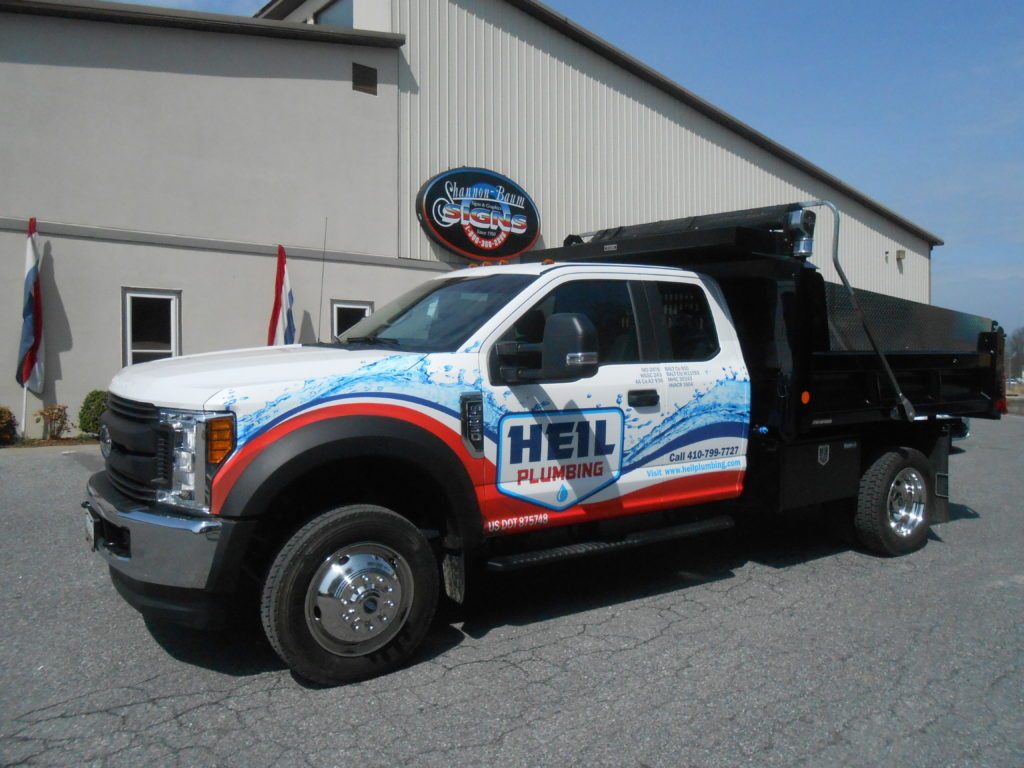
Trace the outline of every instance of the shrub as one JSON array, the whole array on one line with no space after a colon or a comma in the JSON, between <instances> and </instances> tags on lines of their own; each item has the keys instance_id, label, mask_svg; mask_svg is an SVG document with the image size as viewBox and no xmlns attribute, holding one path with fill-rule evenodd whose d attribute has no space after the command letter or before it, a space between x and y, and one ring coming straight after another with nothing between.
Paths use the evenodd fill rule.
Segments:
<instances>
[{"instance_id":1,"label":"shrub","mask_svg":"<svg viewBox=\"0 0 1024 768\"><path fill-rule=\"evenodd\" d=\"M0 406L0 445L10 444L16 440L18 423L16 418L10 409L4 406Z\"/></svg>"},{"instance_id":2,"label":"shrub","mask_svg":"<svg viewBox=\"0 0 1024 768\"><path fill-rule=\"evenodd\" d=\"M103 390L92 390L85 398L79 412L79 427L81 432L94 435L99 433L100 425L100 418L107 408L107 393Z\"/></svg>"},{"instance_id":3,"label":"shrub","mask_svg":"<svg viewBox=\"0 0 1024 768\"><path fill-rule=\"evenodd\" d=\"M50 439L61 439L71 426L67 411L67 405L55 404L46 407L36 412L35 417L36 422L42 421L44 425L44 437Z\"/></svg>"}]
</instances>

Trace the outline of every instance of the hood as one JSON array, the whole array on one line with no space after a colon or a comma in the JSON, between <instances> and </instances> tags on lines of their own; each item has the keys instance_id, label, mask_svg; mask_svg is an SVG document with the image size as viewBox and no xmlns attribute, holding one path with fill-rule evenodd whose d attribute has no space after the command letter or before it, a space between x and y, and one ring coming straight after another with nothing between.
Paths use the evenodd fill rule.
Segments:
<instances>
[{"instance_id":1,"label":"hood","mask_svg":"<svg viewBox=\"0 0 1024 768\"><path fill-rule=\"evenodd\" d=\"M397 365L404 366L397 358L408 358L408 367L414 366L424 355L370 349L356 350L328 347L290 345L274 347L262 347L192 355L129 366L121 370L111 382L110 391L119 396L168 408L193 409L219 409L223 406L215 396L225 390L253 389L273 385L280 385L320 378L345 376L373 363L392 357Z\"/></svg>"}]
</instances>

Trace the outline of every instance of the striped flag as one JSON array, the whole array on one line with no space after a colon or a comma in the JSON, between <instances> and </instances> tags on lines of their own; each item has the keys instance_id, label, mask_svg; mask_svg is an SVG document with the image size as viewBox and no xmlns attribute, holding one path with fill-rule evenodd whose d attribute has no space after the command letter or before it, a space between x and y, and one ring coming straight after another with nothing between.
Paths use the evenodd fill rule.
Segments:
<instances>
[{"instance_id":1,"label":"striped flag","mask_svg":"<svg viewBox=\"0 0 1024 768\"><path fill-rule=\"evenodd\" d=\"M274 302L268 332L268 345L294 344L295 340L295 326L292 312L293 298L288 278L285 249L279 244L277 255L277 268L275 286Z\"/></svg>"},{"instance_id":2,"label":"striped flag","mask_svg":"<svg viewBox=\"0 0 1024 768\"><path fill-rule=\"evenodd\" d=\"M44 367L43 326L42 305L39 272L40 262L36 229L36 218L29 219L25 264L25 272L23 292L23 320L16 377L17 383L37 394L42 394L44 385Z\"/></svg>"}]
</instances>

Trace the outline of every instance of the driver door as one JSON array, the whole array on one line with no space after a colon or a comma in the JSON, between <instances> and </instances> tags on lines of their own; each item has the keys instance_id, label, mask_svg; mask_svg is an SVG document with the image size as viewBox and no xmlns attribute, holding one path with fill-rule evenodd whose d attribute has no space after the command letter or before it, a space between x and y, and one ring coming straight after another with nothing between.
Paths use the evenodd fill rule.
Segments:
<instances>
[{"instance_id":1,"label":"driver door","mask_svg":"<svg viewBox=\"0 0 1024 768\"><path fill-rule=\"evenodd\" d=\"M627 276L581 277L576 273L548 288L547 292L497 332L485 354L490 381L483 384L487 422L495 424L494 454L488 456L495 470L483 490L485 526L489 533L582 521L595 508L629 493L632 481L622 475L633 446L629 437L638 422L658 417L659 398L643 360L649 343L638 323L637 305L643 302L642 287ZM493 344L506 341L540 345L548 318L554 313L580 313L589 318L597 331L599 367L595 376L571 381L501 382ZM540 352L527 354L525 368L540 368Z\"/></svg>"}]
</instances>

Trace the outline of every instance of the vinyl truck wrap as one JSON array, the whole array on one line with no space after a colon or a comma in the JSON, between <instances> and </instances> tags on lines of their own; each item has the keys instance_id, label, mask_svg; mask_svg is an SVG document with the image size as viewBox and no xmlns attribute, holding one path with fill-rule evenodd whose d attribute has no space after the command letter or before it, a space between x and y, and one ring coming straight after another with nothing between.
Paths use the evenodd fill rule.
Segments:
<instances>
[{"instance_id":1,"label":"vinyl truck wrap","mask_svg":"<svg viewBox=\"0 0 1024 768\"><path fill-rule=\"evenodd\" d=\"M810 207L794 205L610 230L523 258L526 263L459 270L432 279L357 324L333 343L250 349L169 359L124 368L112 381L100 435L107 468L89 479L85 507L88 540L107 562L117 591L145 614L199 626L221 624L232 610L258 610L271 645L298 674L332 684L379 674L411 659L429 627L442 591L458 602L478 588L482 569L505 570L724 529L747 517L815 506L821 516L850 514L866 548L895 555L922 545L929 523L941 520L948 491L948 431L956 416L998 417L1002 335L989 321L973 318L931 350L885 353L861 310L870 351L849 327L843 340L829 339L828 292L807 260L814 221Z\"/></svg>"}]
</instances>

